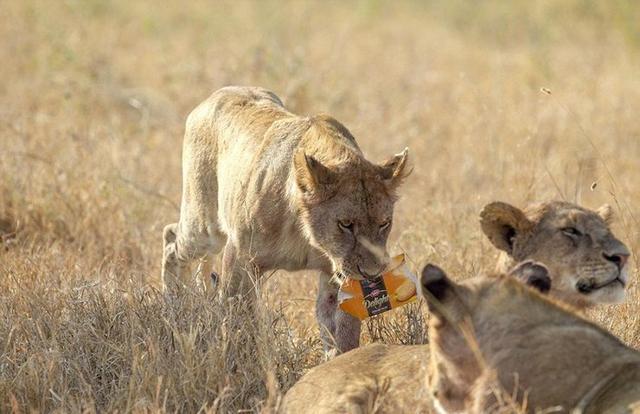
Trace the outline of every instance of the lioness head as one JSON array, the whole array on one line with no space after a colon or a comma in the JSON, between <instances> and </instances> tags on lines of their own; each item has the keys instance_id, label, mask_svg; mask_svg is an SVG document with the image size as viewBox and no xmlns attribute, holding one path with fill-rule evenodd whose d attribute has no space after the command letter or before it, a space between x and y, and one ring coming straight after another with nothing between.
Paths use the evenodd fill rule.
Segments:
<instances>
[{"instance_id":1,"label":"lioness head","mask_svg":"<svg viewBox=\"0 0 640 414\"><path fill-rule=\"evenodd\" d=\"M370 163L357 152L350 159L323 162L301 151L296 154L294 164L302 213L301 219L306 233L312 245L319 249L331 260L334 271L356 279L366 278L370 279L378 277L386 267L389 257L386 251L386 242L392 226L393 211L396 198L396 190L405 175L408 153L406 148L402 153L396 155L380 165Z\"/></svg>"},{"instance_id":2,"label":"lioness head","mask_svg":"<svg viewBox=\"0 0 640 414\"><path fill-rule=\"evenodd\" d=\"M475 385L484 372L484 357L511 346L509 335L526 326L531 321L536 322L536 315L546 313L539 311L540 294L548 292L552 284L547 268L539 263L528 261L517 266L509 276L482 277L471 279L459 284L450 279L444 271L435 265L427 264L422 271L420 282L421 293L425 300L431 316L429 320L429 333L431 348L431 358L430 387L437 405L445 412L462 412L466 408ZM520 279L527 287L515 282L514 278Z\"/></svg>"},{"instance_id":3,"label":"lioness head","mask_svg":"<svg viewBox=\"0 0 640 414\"><path fill-rule=\"evenodd\" d=\"M600 303L616 303L624 300L627 280L627 263L630 253L626 246L613 235L608 226L612 216L611 208L607 204L595 212L567 202L549 202L533 206L523 211L511 205L501 202L494 202L485 206L480 215L482 228L492 244L504 252L497 267L502 273L518 262L529 259L540 261L548 267L553 279L551 294L563 301L581 308Z\"/></svg>"}]
</instances>

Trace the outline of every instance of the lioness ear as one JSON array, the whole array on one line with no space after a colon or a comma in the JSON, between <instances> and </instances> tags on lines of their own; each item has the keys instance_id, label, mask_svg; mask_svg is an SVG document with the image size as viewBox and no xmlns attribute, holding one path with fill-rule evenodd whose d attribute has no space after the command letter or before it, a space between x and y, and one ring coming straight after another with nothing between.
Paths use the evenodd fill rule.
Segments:
<instances>
[{"instance_id":1,"label":"lioness ear","mask_svg":"<svg viewBox=\"0 0 640 414\"><path fill-rule=\"evenodd\" d=\"M399 186L402 182L412 171L407 170L408 148L406 148L400 153L395 155L380 165L380 173L384 181L388 183L393 188Z\"/></svg>"},{"instance_id":2,"label":"lioness ear","mask_svg":"<svg viewBox=\"0 0 640 414\"><path fill-rule=\"evenodd\" d=\"M296 181L298 186L303 193L319 193L326 189L326 187L336 182L336 177L334 173L312 156L308 155L302 151L298 151L294 157L294 165L296 176Z\"/></svg>"},{"instance_id":3,"label":"lioness ear","mask_svg":"<svg viewBox=\"0 0 640 414\"><path fill-rule=\"evenodd\" d=\"M421 293L425 300L430 311L435 313L440 314L441 304L450 292L453 287L451 281L443 270L437 266L432 264L427 264L422 271L420 281L420 285Z\"/></svg>"},{"instance_id":4,"label":"lioness ear","mask_svg":"<svg viewBox=\"0 0 640 414\"><path fill-rule=\"evenodd\" d=\"M612 223L615 218L615 215L612 207L608 204L603 204L596 212L605 222L608 225Z\"/></svg>"},{"instance_id":5,"label":"lioness ear","mask_svg":"<svg viewBox=\"0 0 640 414\"><path fill-rule=\"evenodd\" d=\"M480 221L482 229L485 234L494 246L512 255L514 238L519 235L532 229L534 225L521 210L509 204L501 202L494 202L485 206L480 214Z\"/></svg>"},{"instance_id":6,"label":"lioness ear","mask_svg":"<svg viewBox=\"0 0 640 414\"><path fill-rule=\"evenodd\" d=\"M551 279L547 268L543 264L532 261L526 261L519 264L510 271L509 275L516 278L525 284L534 288L543 293L547 293L551 287Z\"/></svg>"}]
</instances>

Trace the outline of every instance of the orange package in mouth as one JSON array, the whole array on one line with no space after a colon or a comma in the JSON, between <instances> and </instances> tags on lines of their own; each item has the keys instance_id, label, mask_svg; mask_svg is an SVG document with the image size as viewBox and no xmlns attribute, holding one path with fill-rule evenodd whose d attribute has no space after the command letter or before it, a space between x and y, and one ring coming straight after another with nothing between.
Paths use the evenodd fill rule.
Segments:
<instances>
[{"instance_id":1,"label":"orange package in mouth","mask_svg":"<svg viewBox=\"0 0 640 414\"><path fill-rule=\"evenodd\" d=\"M381 277L374 280L363 279L359 280L348 278L342 283L338 295L339 306L344 311L361 320L377 315L412 302L416 299L416 278L406 267L404 253L394 257Z\"/></svg>"}]
</instances>

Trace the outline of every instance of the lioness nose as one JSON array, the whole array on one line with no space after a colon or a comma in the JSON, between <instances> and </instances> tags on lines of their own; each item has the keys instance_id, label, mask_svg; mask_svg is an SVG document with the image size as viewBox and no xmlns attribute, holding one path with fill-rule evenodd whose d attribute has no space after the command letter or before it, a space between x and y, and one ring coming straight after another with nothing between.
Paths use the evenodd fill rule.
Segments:
<instances>
[{"instance_id":1,"label":"lioness nose","mask_svg":"<svg viewBox=\"0 0 640 414\"><path fill-rule=\"evenodd\" d=\"M629 254L617 254L609 255L605 253L603 254L606 260L613 262L617 266L619 270L623 269L629 257Z\"/></svg>"}]
</instances>

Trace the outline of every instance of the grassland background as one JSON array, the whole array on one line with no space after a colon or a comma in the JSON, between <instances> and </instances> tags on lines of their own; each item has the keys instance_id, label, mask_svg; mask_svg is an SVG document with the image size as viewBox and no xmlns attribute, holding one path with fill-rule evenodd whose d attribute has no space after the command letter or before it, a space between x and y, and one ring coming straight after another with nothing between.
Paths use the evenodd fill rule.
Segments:
<instances>
[{"instance_id":1,"label":"grassland background","mask_svg":"<svg viewBox=\"0 0 640 414\"><path fill-rule=\"evenodd\" d=\"M0 411L256 411L269 408L306 369L320 362L321 348L313 315L316 282L313 273L275 273L263 287L259 318L249 318L241 306L226 304L211 291L193 290L172 310L158 292L162 226L177 220L180 194L180 147L186 114L212 91L228 84L260 85L274 90L295 113L329 112L347 124L370 159L380 160L408 145L415 170L403 189L389 246L392 253L406 251L415 267L432 260L461 279L492 268L496 253L480 232L476 216L484 204L497 198L519 204L558 197L594 208L606 202L615 206L618 216L614 229L637 257L640 238L640 164L640 8L632 1L525 1L333 2L80 1L3 0L0 11ZM640 295L636 259L633 262L628 304L596 310L591 316L632 346L640 347ZM420 311L416 306L370 322L362 341L425 342Z\"/></svg>"}]
</instances>

